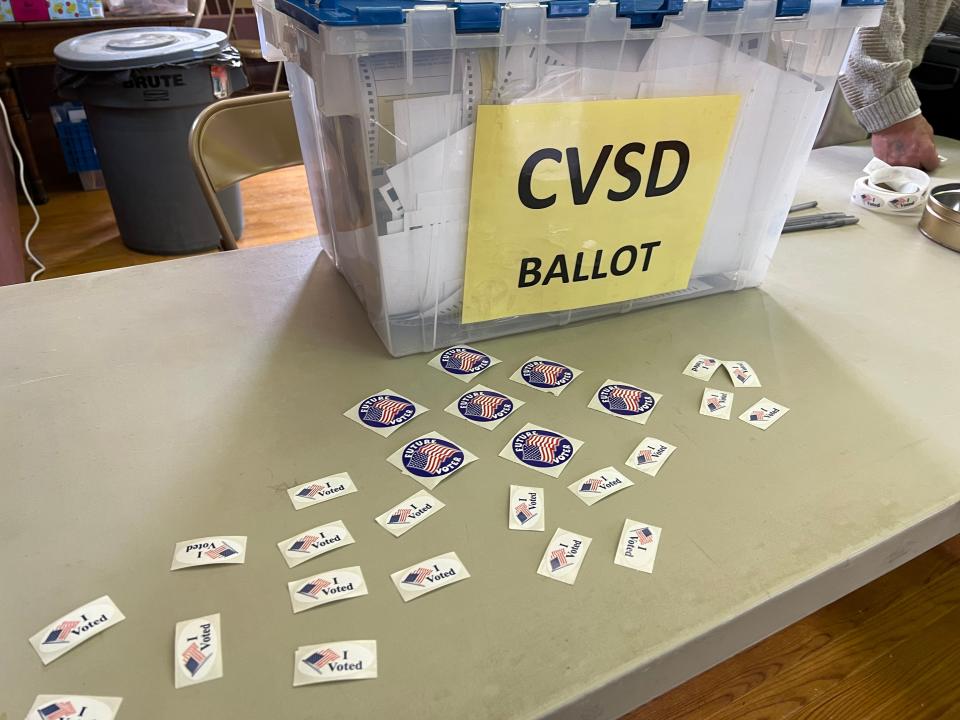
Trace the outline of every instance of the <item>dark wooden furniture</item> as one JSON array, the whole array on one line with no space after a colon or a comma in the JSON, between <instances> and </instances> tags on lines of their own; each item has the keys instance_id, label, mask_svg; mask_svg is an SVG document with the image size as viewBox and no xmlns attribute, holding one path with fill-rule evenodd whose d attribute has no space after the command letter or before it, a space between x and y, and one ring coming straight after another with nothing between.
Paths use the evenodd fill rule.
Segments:
<instances>
[{"instance_id":1,"label":"dark wooden furniture","mask_svg":"<svg viewBox=\"0 0 960 720\"><path fill-rule=\"evenodd\" d=\"M194 13L138 16L107 16L101 19L0 23L0 96L7 108L16 141L24 157L29 185L36 203L46 202L46 193L39 173L23 116L11 80L10 73L20 67L55 64L53 49L62 41L78 35L115 28L150 25L167 26L183 26L192 23Z\"/></svg>"}]
</instances>

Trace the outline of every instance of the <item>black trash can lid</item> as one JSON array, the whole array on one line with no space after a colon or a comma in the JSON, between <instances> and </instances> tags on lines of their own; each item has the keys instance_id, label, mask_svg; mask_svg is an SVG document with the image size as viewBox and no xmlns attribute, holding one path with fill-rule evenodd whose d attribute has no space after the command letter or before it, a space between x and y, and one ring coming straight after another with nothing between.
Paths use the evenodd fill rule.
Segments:
<instances>
[{"instance_id":1,"label":"black trash can lid","mask_svg":"<svg viewBox=\"0 0 960 720\"><path fill-rule=\"evenodd\" d=\"M91 33L71 38L58 44L53 52L62 67L74 70L104 71L140 68L198 60L218 54L228 43L226 34L217 30L187 27L159 27L124 28Z\"/></svg>"}]
</instances>

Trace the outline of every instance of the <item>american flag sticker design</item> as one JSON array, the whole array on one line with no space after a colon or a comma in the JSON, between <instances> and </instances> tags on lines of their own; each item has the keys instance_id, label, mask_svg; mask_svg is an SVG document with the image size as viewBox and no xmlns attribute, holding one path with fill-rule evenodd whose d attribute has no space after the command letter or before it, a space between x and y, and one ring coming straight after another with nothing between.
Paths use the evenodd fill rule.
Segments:
<instances>
[{"instance_id":1,"label":"american flag sticker design","mask_svg":"<svg viewBox=\"0 0 960 720\"><path fill-rule=\"evenodd\" d=\"M29 643L34 649L43 664L47 665L91 638L105 631L126 618L110 597L105 595L91 601L57 619L33 634L29 639ZM58 698L50 695L50 702Z\"/></svg>"},{"instance_id":2,"label":"american flag sticker design","mask_svg":"<svg viewBox=\"0 0 960 720\"><path fill-rule=\"evenodd\" d=\"M670 456L676 450L675 446L653 437L645 437L626 460L624 464L647 475L656 476ZM701 408L701 413L705 413Z\"/></svg>"},{"instance_id":3,"label":"american flag sticker design","mask_svg":"<svg viewBox=\"0 0 960 720\"><path fill-rule=\"evenodd\" d=\"M404 601L408 602L434 591L470 577L469 573L455 553L451 552L424 560L410 567L400 570L391 574L391 580Z\"/></svg>"},{"instance_id":4,"label":"american flag sticker design","mask_svg":"<svg viewBox=\"0 0 960 720\"><path fill-rule=\"evenodd\" d=\"M522 365L511 377L512 381L546 392L557 395L579 375L580 371L567 365L540 357L534 357Z\"/></svg>"},{"instance_id":5,"label":"american flag sticker design","mask_svg":"<svg viewBox=\"0 0 960 720\"><path fill-rule=\"evenodd\" d=\"M365 427L385 437L390 435L403 425L427 410L410 399L391 390L387 389L379 393L369 396L353 407L344 412L345 416Z\"/></svg>"},{"instance_id":6,"label":"american flag sticker design","mask_svg":"<svg viewBox=\"0 0 960 720\"><path fill-rule=\"evenodd\" d=\"M388 397L373 401L361 415L361 419L368 424L382 426L389 426L400 418L398 422L404 422L407 411L412 410L412 403L402 398Z\"/></svg>"},{"instance_id":7,"label":"american flag sticker design","mask_svg":"<svg viewBox=\"0 0 960 720\"><path fill-rule=\"evenodd\" d=\"M763 398L738 417L738 418L760 429L765 430L771 427L787 413L790 409L767 398Z\"/></svg>"},{"instance_id":8,"label":"american flag sticker design","mask_svg":"<svg viewBox=\"0 0 960 720\"><path fill-rule=\"evenodd\" d=\"M325 588L330 587L332 583L322 578L318 577L311 580L306 583L297 591L298 593L309 597L316 598Z\"/></svg>"},{"instance_id":9,"label":"american flag sticker design","mask_svg":"<svg viewBox=\"0 0 960 720\"><path fill-rule=\"evenodd\" d=\"M734 387L761 387L761 384L755 372L749 364L743 361L724 361L723 365L726 369L733 383Z\"/></svg>"},{"instance_id":10,"label":"american flag sticker design","mask_svg":"<svg viewBox=\"0 0 960 720\"><path fill-rule=\"evenodd\" d=\"M699 414L706 416L726 420L730 418L731 412L734 402L734 394L724 391L708 387L704 389Z\"/></svg>"},{"instance_id":11,"label":"american flag sticker design","mask_svg":"<svg viewBox=\"0 0 960 720\"><path fill-rule=\"evenodd\" d=\"M503 406L510 403L504 396L498 394L479 392L472 395L464 405L463 414L469 418L480 420L489 420L493 419Z\"/></svg>"},{"instance_id":12,"label":"american flag sticker design","mask_svg":"<svg viewBox=\"0 0 960 720\"><path fill-rule=\"evenodd\" d=\"M476 460L476 456L470 453L460 445L437 433L432 433L413 440L389 456L386 460L405 474L412 477L429 490L468 464Z\"/></svg>"},{"instance_id":13,"label":"american flag sticker design","mask_svg":"<svg viewBox=\"0 0 960 720\"><path fill-rule=\"evenodd\" d=\"M354 543L354 539L349 531L342 521L335 521L321 526L311 528L278 543L277 546L288 567L294 567L319 556Z\"/></svg>"},{"instance_id":14,"label":"american flag sticker design","mask_svg":"<svg viewBox=\"0 0 960 720\"><path fill-rule=\"evenodd\" d=\"M526 462L536 462L544 464L552 464L556 462L558 448L560 447L564 439L559 436L553 436L534 433L526 439L524 443L522 459Z\"/></svg>"},{"instance_id":15,"label":"american flag sticker design","mask_svg":"<svg viewBox=\"0 0 960 720\"><path fill-rule=\"evenodd\" d=\"M388 524L405 524L411 512L411 508L401 508L392 514L388 520Z\"/></svg>"},{"instance_id":16,"label":"american flag sticker design","mask_svg":"<svg viewBox=\"0 0 960 720\"><path fill-rule=\"evenodd\" d=\"M421 567L405 575L407 576L401 581L406 584L422 587L426 579L432 571L432 568L427 568Z\"/></svg>"},{"instance_id":17,"label":"american flag sticker design","mask_svg":"<svg viewBox=\"0 0 960 720\"><path fill-rule=\"evenodd\" d=\"M445 408L446 412L484 428L488 430L493 430L516 410L524 404L523 402L504 394L481 385L475 385L472 389L462 395Z\"/></svg>"},{"instance_id":18,"label":"american flag sticker design","mask_svg":"<svg viewBox=\"0 0 960 720\"><path fill-rule=\"evenodd\" d=\"M484 370L490 366L490 358L486 354L468 347L458 347L445 350L440 357L440 364L446 371L456 374L475 374Z\"/></svg>"},{"instance_id":19,"label":"american flag sticker design","mask_svg":"<svg viewBox=\"0 0 960 720\"><path fill-rule=\"evenodd\" d=\"M64 643L69 642L69 638L70 632L80 624L80 621L68 620L63 620L54 629L50 631L43 643L44 644Z\"/></svg>"},{"instance_id":20,"label":"american flag sticker design","mask_svg":"<svg viewBox=\"0 0 960 720\"><path fill-rule=\"evenodd\" d=\"M213 560L230 557L237 554L237 551L232 548L231 546L224 542L219 544L218 546L205 552L205 555L209 558Z\"/></svg>"},{"instance_id":21,"label":"american flag sticker design","mask_svg":"<svg viewBox=\"0 0 960 720\"><path fill-rule=\"evenodd\" d=\"M475 377L490 367L501 362L495 358L475 348L464 346L456 346L444 350L429 361L428 365L464 382L469 382Z\"/></svg>"},{"instance_id":22,"label":"american flag sticker design","mask_svg":"<svg viewBox=\"0 0 960 720\"><path fill-rule=\"evenodd\" d=\"M305 664L316 672L322 672L327 665L341 659L341 655L332 649L327 648L313 653L303 660Z\"/></svg>"},{"instance_id":23,"label":"american flag sticker design","mask_svg":"<svg viewBox=\"0 0 960 720\"><path fill-rule=\"evenodd\" d=\"M209 681L222 676L222 659L220 649L220 618L218 614L177 622L175 633L175 657L177 668L175 675L175 684L177 688Z\"/></svg>"},{"instance_id":24,"label":"american flag sticker design","mask_svg":"<svg viewBox=\"0 0 960 720\"><path fill-rule=\"evenodd\" d=\"M655 526L633 520L628 518L624 524L614 558L614 564L643 572L652 573L659 545L662 530Z\"/></svg>"},{"instance_id":25,"label":"american flag sticker design","mask_svg":"<svg viewBox=\"0 0 960 720\"><path fill-rule=\"evenodd\" d=\"M428 440L413 448L409 458L405 463L407 469L421 471L427 475L437 475L441 469L450 459L462 454L457 446L434 440Z\"/></svg>"},{"instance_id":26,"label":"american flag sticker design","mask_svg":"<svg viewBox=\"0 0 960 720\"><path fill-rule=\"evenodd\" d=\"M294 508L298 510L313 506L317 504L326 502L357 492L357 488L349 474L345 472L340 472L320 479L287 489L287 494Z\"/></svg>"},{"instance_id":27,"label":"american flag sticker design","mask_svg":"<svg viewBox=\"0 0 960 720\"><path fill-rule=\"evenodd\" d=\"M692 359L684 370L682 374L701 380L710 380L718 366L718 362L715 358L700 354Z\"/></svg>"},{"instance_id":28,"label":"american flag sticker design","mask_svg":"<svg viewBox=\"0 0 960 720\"><path fill-rule=\"evenodd\" d=\"M193 678L210 657L202 652L195 642L190 644L182 654L182 661L185 669Z\"/></svg>"},{"instance_id":29,"label":"american flag sticker design","mask_svg":"<svg viewBox=\"0 0 960 720\"><path fill-rule=\"evenodd\" d=\"M599 492L598 488L603 480L599 478L592 478L582 483L580 488L580 492L587 492L594 493Z\"/></svg>"},{"instance_id":30,"label":"american flag sticker design","mask_svg":"<svg viewBox=\"0 0 960 720\"><path fill-rule=\"evenodd\" d=\"M443 508L445 504L425 490L421 490L397 505L375 518L377 523L395 537L399 537Z\"/></svg>"},{"instance_id":31,"label":"american flag sticker design","mask_svg":"<svg viewBox=\"0 0 960 720\"><path fill-rule=\"evenodd\" d=\"M311 548L310 546L320 538L315 535L305 535L292 543L288 549L291 552L310 552Z\"/></svg>"},{"instance_id":32,"label":"american flag sticker design","mask_svg":"<svg viewBox=\"0 0 960 720\"><path fill-rule=\"evenodd\" d=\"M608 466L594 471L568 486L569 490L575 494L581 501L590 506L606 498L615 493L633 486L634 482L625 476L612 466Z\"/></svg>"},{"instance_id":33,"label":"american flag sticker design","mask_svg":"<svg viewBox=\"0 0 960 720\"><path fill-rule=\"evenodd\" d=\"M609 384L602 387L597 393L597 399L604 408L613 413L620 415L637 415L650 412L654 407L656 402L652 394L644 390L632 386L621 384Z\"/></svg>"},{"instance_id":34,"label":"american flag sticker design","mask_svg":"<svg viewBox=\"0 0 960 720\"><path fill-rule=\"evenodd\" d=\"M555 572L568 565L565 549L558 549L550 552L550 567L551 571Z\"/></svg>"},{"instance_id":35,"label":"american flag sticker design","mask_svg":"<svg viewBox=\"0 0 960 720\"><path fill-rule=\"evenodd\" d=\"M518 530L542 532L545 528L545 509L543 488L515 485L511 485L508 500L507 512L508 528L512 530Z\"/></svg>"},{"instance_id":36,"label":"american flag sticker design","mask_svg":"<svg viewBox=\"0 0 960 720\"><path fill-rule=\"evenodd\" d=\"M522 502L515 507L515 515L521 524L525 524L537 515L531 510L526 502Z\"/></svg>"},{"instance_id":37,"label":"american flag sticker design","mask_svg":"<svg viewBox=\"0 0 960 720\"><path fill-rule=\"evenodd\" d=\"M62 720L71 716L75 715L77 711L74 705L68 701L63 702L55 702L40 708L36 711L43 720Z\"/></svg>"},{"instance_id":38,"label":"american flag sticker design","mask_svg":"<svg viewBox=\"0 0 960 720\"><path fill-rule=\"evenodd\" d=\"M293 612L297 613L331 603L369 594L360 566L353 566L327 571L289 582L287 586Z\"/></svg>"},{"instance_id":39,"label":"american flag sticker design","mask_svg":"<svg viewBox=\"0 0 960 720\"><path fill-rule=\"evenodd\" d=\"M608 379L594 394L588 404L589 408L638 424L645 424L651 415L662 396L657 393L640 388L630 384L619 381Z\"/></svg>"},{"instance_id":40,"label":"american flag sticker design","mask_svg":"<svg viewBox=\"0 0 960 720\"><path fill-rule=\"evenodd\" d=\"M571 585L575 583L592 539L558 527L544 553L537 571L541 575Z\"/></svg>"},{"instance_id":41,"label":"american flag sticker design","mask_svg":"<svg viewBox=\"0 0 960 720\"><path fill-rule=\"evenodd\" d=\"M653 542L654 537L652 532L649 527L644 527L635 530L634 533L638 541L642 546Z\"/></svg>"},{"instance_id":42,"label":"american flag sticker design","mask_svg":"<svg viewBox=\"0 0 960 720\"><path fill-rule=\"evenodd\" d=\"M553 477L559 477L570 460L581 446L581 442L553 431L527 423L500 452L500 456Z\"/></svg>"},{"instance_id":43,"label":"american flag sticker design","mask_svg":"<svg viewBox=\"0 0 960 720\"><path fill-rule=\"evenodd\" d=\"M329 682L367 679L377 677L377 642L369 640L348 640L344 641L328 641L321 644L298 647L295 651L293 685L298 686ZM324 703L320 702L317 706L325 710Z\"/></svg>"}]
</instances>

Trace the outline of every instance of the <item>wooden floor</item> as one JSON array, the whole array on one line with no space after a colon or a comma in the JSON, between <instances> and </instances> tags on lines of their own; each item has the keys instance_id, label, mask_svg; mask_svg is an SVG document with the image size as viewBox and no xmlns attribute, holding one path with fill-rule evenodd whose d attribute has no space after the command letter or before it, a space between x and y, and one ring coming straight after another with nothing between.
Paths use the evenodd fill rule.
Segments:
<instances>
[{"instance_id":1,"label":"wooden floor","mask_svg":"<svg viewBox=\"0 0 960 720\"><path fill-rule=\"evenodd\" d=\"M39 279L45 279L166 260L168 256L147 255L127 249L121 242L106 191L78 192L52 192L48 203L39 207L41 222L32 242L33 251L49 268ZM241 182L244 207L245 226L243 235L238 243L240 248L288 241L317 233L303 166L273 172ZM21 231L25 233L34 219L28 207L20 206ZM27 263L28 276L35 268L31 263Z\"/></svg>"},{"instance_id":2,"label":"wooden floor","mask_svg":"<svg viewBox=\"0 0 960 720\"><path fill-rule=\"evenodd\" d=\"M960 535L627 715L629 720L903 720L960 719ZM51 268L44 277L54 277L167 259L127 251L120 242L105 193L55 193L50 203L41 208L42 222L34 247ZM246 181L243 185L246 227L241 247L297 239L316 232L302 168L293 168Z\"/></svg>"}]
</instances>

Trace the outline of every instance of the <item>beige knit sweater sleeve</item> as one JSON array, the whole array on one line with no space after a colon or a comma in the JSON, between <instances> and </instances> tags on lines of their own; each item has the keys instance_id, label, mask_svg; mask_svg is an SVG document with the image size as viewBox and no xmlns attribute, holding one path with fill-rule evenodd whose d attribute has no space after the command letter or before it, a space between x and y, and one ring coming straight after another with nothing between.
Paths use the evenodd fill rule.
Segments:
<instances>
[{"instance_id":1,"label":"beige knit sweater sleeve","mask_svg":"<svg viewBox=\"0 0 960 720\"><path fill-rule=\"evenodd\" d=\"M869 132L876 132L917 114L920 108L920 102L915 89L909 79L909 73L921 60L927 46L948 15L960 15L960 0L887 0L878 26L859 29L850 48L845 71L839 78L841 89L857 120Z\"/></svg>"}]
</instances>

